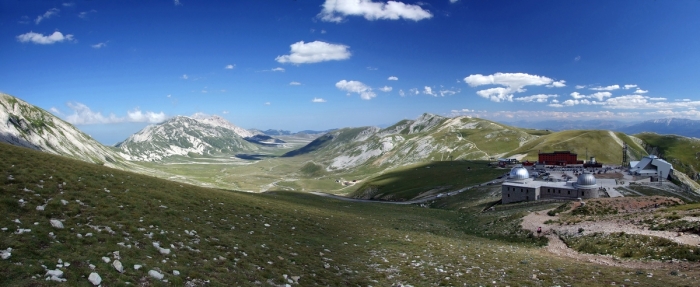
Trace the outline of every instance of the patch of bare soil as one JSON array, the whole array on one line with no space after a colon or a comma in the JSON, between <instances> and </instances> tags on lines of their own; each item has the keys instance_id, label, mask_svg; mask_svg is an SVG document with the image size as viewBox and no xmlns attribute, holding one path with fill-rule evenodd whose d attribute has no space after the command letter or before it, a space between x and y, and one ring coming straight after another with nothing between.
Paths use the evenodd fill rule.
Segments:
<instances>
[{"instance_id":1,"label":"patch of bare soil","mask_svg":"<svg viewBox=\"0 0 700 287\"><path fill-rule=\"evenodd\" d=\"M599 255L580 253L568 247L557 235L566 233L573 234L578 233L581 227L585 234L597 232L606 233L624 232L630 234L635 234L662 237L683 244L695 246L700 245L700 236L693 234L686 234L668 231L662 231L650 230L646 227L638 224L640 220L658 208L665 206L680 204L680 199L655 196L651 197L604 198L587 201L586 205L593 205L617 209L620 214L596 218L594 221L566 220L560 217L571 216L567 214L555 216L546 215L549 210L533 212L524 217L521 225L523 229L529 230L536 234L539 226L543 232L538 236L546 236L549 240L549 245L542 250L555 255L571 258L580 261L584 261L609 266L650 269L658 268L700 272L700 263L695 262L671 261L646 261L621 259L608 255ZM573 209L580 208L581 204L577 202L573 205ZM554 222L560 221L565 223L544 224L550 220Z\"/></svg>"}]
</instances>

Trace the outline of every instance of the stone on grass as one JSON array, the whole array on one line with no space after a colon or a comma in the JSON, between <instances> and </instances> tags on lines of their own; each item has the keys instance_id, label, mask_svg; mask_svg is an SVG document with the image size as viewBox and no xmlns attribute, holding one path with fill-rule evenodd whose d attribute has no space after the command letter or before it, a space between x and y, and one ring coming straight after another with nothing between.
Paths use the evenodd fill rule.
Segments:
<instances>
[{"instance_id":1,"label":"stone on grass","mask_svg":"<svg viewBox=\"0 0 700 287\"><path fill-rule=\"evenodd\" d=\"M178 270L173 270L173 275L177 276L181 274L180 273Z\"/></svg>"},{"instance_id":2,"label":"stone on grass","mask_svg":"<svg viewBox=\"0 0 700 287\"><path fill-rule=\"evenodd\" d=\"M12 256L11 255L12 248L8 248L5 250L1 250L0 253L0 258L2 258L4 260L8 259Z\"/></svg>"},{"instance_id":3,"label":"stone on grass","mask_svg":"<svg viewBox=\"0 0 700 287\"><path fill-rule=\"evenodd\" d=\"M47 270L47 273L45 274L47 282L48 281L64 282L68 280L65 279L61 277L63 277L63 271L57 269L55 270Z\"/></svg>"},{"instance_id":4,"label":"stone on grass","mask_svg":"<svg viewBox=\"0 0 700 287\"><path fill-rule=\"evenodd\" d=\"M149 276L153 277L154 279L161 280L164 278L164 274L161 274L160 272L153 270L151 270L148 272Z\"/></svg>"},{"instance_id":5,"label":"stone on grass","mask_svg":"<svg viewBox=\"0 0 700 287\"><path fill-rule=\"evenodd\" d=\"M56 219L51 219L50 222L51 226L58 229L63 229L64 227L62 222Z\"/></svg>"},{"instance_id":6,"label":"stone on grass","mask_svg":"<svg viewBox=\"0 0 700 287\"><path fill-rule=\"evenodd\" d=\"M46 206L47 205L40 205L36 207L36 210L39 211L44 211Z\"/></svg>"},{"instance_id":7,"label":"stone on grass","mask_svg":"<svg viewBox=\"0 0 700 287\"><path fill-rule=\"evenodd\" d=\"M88 280L95 286L97 286L101 284L102 280L100 276L95 272L93 272L89 275Z\"/></svg>"},{"instance_id":8,"label":"stone on grass","mask_svg":"<svg viewBox=\"0 0 700 287\"><path fill-rule=\"evenodd\" d=\"M138 270L143 266L141 265L136 264L135 266L134 264L134 269L137 270Z\"/></svg>"},{"instance_id":9,"label":"stone on grass","mask_svg":"<svg viewBox=\"0 0 700 287\"><path fill-rule=\"evenodd\" d=\"M120 273L123 273L124 271L124 269L122 263L118 260L114 260L112 264L115 269Z\"/></svg>"},{"instance_id":10,"label":"stone on grass","mask_svg":"<svg viewBox=\"0 0 700 287\"><path fill-rule=\"evenodd\" d=\"M108 263L112 260L110 258L106 257L102 257L102 260L106 263Z\"/></svg>"}]
</instances>

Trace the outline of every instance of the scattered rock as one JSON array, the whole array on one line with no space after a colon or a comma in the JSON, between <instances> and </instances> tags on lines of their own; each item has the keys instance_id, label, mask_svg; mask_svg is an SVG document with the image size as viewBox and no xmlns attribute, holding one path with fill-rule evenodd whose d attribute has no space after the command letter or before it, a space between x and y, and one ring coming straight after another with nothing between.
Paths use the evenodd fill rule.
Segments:
<instances>
[{"instance_id":1,"label":"scattered rock","mask_svg":"<svg viewBox=\"0 0 700 287\"><path fill-rule=\"evenodd\" d=\"M178 270L173 270L173 275L177 276L181 274L180 273Z\"/></svg>"},{"instance_id":2,"label":"scattered rock","mask_svg":"<svg viewBox=\"0 0 700 287\"><path fill-rule=\"evenodd\" d=\"M142 268L142 265L139 265L137 264L132 267L136 270L140 270L138 269Z\"/></svg>"},{"instance_id":3,"label":"scattered rock","mask_svg":"<svg viewBox=\"0 0 700 287\"><path fill-rule=\"evenodd\" d=\"M67 200L63 200L62 198L61 202L63 205L67 205L69 202Z\"/></svg>"},{"instance_id":4,"label":"scattered rock","mask_svg":"<svg viewBox=\"0 0 700 287\"><path fill-rule=\"evenodd\" d=\"M62 278L63 276L63 271L57 269L55 270L47 270L46 274L45 274L47 282L48 280L52 281L63 282L67 281L66 279Z\"/></svg>"},{"instance_id":5,"label":"scattered rock","mask_svg":"<svg viewBox=\"0 0 700 287\"><path fill-rule=\"evenodd\" d=\"M93 272L89 275L88 280L95 286L97 286L101 284L102 280L100 276L95 272Z\"/></svg>"},{"instance_id":6,"label":"scattered rock","mask_svg":"<svg viewBox=\"0 0 700 287\"><path fill-rule=\"evenodd\" d=\"M12 256L11 255L12 248L8 248L5 250L0 251L0 258L2 258L4 260L8 259Z\"/></svg>"},{"instance_id":7,"label":"scattered rock","mask_svg":"<svg viewBox=\"0 0 700 287\"><path fill-rule=\"evenodd\" d=\"M154 270L151 270L148 272L149 276L153 277L154 279L161 280L164 278L164 274L163 274L159 272Z\"/></svg>"},{"instance_id":8,"label":"scattered rock","mask_svg":"<svg viewBox=\"0 0 700 287\"><path fill-rule=\"evenodd\" d=\"M36 207L36 210L39 211L44 211L46 206L47 205L40 205Z\"/></svg>"},{"instance_id":9,"label":"scattered rock","mask_svg":"<svg viewBox=\"0 0 700 287\"><path fill-rule=\"evenodd\" d=\"M124 269L122 263L118 260L114 260L112 264L115 269L120 273L123 273L124 271Z\"/></svg>"},{"instance_id":10,"label":"scattered rock","mask_svg":"<svg viewBox=\"0 0 700 287\"><path fill-rule=\"evenodd\" d=\"M102 260L106 263L108 263L112 260L110 258L106 257L102 257Z\"/></svg>"},{"instance_id":11,"label":"scattered rock","mask_svg":"<svg viewBox=\"0 0 700 287\"><path fill-rule=\"evenodd\" d=\"M62 222L56 219L51 219L50 222L51 226L58 229L63 229L64 227Z\"/></svg>"}]
</instances>

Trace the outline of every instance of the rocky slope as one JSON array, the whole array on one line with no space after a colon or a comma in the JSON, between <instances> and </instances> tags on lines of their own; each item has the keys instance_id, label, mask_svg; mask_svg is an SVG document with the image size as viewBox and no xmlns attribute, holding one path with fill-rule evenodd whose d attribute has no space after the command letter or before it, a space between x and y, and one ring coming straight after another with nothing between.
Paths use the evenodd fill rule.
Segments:
<instances>
[{"instance_id":1,"label":"rocky slope","mask_svg":"<svg viewBox=\"0 0 700 287\"><path fill-rule=\"evenodd\" d=\"M7 94L0 94L0 142L4 142L19 146L26 147L54 154L66 156L85 161L115 167L119 167L125 165L125 159L117 152L103 145L80 131L72 125L39 108Z\"/></svg>"},{"instance_id":2,"label":"rocky slope","mask_svg":"<svg viewBox=\"0 0 700 287\"><path fill-rule=\"evenodd\" d=\"M210 117L204 117L197 115L193 117L179 116L170 119L160 124L148 126L124 141L116 145L130 160L145 161L158 161L171 156L208 155L247 153L259 151L261 146L246 139L242 136L254 139L256 135L244 129L234 126L224 119L216 116Z\"/></svg>"},{"instance_id":3,"label":"rocky slope","mask_svg":"<svg viewBox=\"0 0 700 287\"><path fill-rule=\"evenodd\" d=\"M415 120L403 120L389 127L382 129L375 127L347 128L332 131L318 138L303 148L287 153L286 156L296 156L313 152L315 158L326 165L329 171L350 169L369 164L378 167L386 168L419 162L435 160L486 159L498 156L515 149L525 143L538 137L520 129L507 126L486 120L467 117L448 118L430 114L424 114Z\"/></svg>"}]
</instances>

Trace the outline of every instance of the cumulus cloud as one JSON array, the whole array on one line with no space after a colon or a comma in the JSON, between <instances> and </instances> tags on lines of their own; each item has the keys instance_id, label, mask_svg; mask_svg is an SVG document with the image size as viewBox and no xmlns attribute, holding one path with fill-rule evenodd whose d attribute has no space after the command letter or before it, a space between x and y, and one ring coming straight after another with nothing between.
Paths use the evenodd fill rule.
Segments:
<instances>
[{"instance_id":1,"label":"cumulus cloud","mask_svg":"<svg viewBox=\"0 0 700 287\"><path fill-rule=\"evenodd\" d=\"M298 86L302 84L299 82L293 81L289 83L289 85L296 86Z\"/></svg>"},{"instance_id":2,"label":"cumulus cloud","mask_svg":"<svg viewBox=\"0 0 700 287\"><path fill-rule=\"evenodd\" d=\"M402 98L403 97L405 96L405 92L401 89L399 90L399 94Z\"/></svg>"},{"instance_id":3,"label":"cumulus cloud","mask_svg":"<svg viewBox=\"0 0 700 287\"><path fill-rule=\"evenodd\" d=\"M97 44L91 45L92 48L99 49L105 47L106 47L107 44L103 42Z\"/></svg>"},{"instance_id":4,"label":"cumulus cloud","mask_svg":"<svg viewBox=\"0 0 700 287\"><path fill-rule=\"evenodd\" d=\"M438 92L438 93L441 97L454 95L461 92L461 90L459 89L440 89Z\"/></svg>"},{"instance_id":5,"label":"cumulus cloud","mask_svg":"<svg viewBox=\"0 0 700 287\"><path fill-rule=\"evenodd\" d=\"M75 3L71 2L65 2L67 3L63 3L61 4L65 7L71 7L75 5Z\"/></svg>"},{"instance_id":6,"label":"cumulus cloud","mask_svg":"<svg viewBox=\"0 0 700 287\"><path fill-rule=\"evenodd\" d=\"M581 60L581 56L577 56L574 58L574 62L575 61L577 62Z\"/></svg>"},{"instance_id":7,"label":"cumulus cloud","mask_svg":"<svg viewBox=\"0 0 700 287\"><path fill-rule=\"evenodd\" d=\"M285 69L281 67L277 67L272 69L271 70L271 71L276 72L285 72Z\"/></svg>"},{"instance_id":8,"label":"cumulus cloud","mask_svg":"<svg viewBox=\"0 0 700 287\"><path fill-rule=\"evenodd\" d=\"M264 105L269 105L267 106L271 105L271 102L265 102Z\"/></svg>"},{"instance_id":9,"label":"cumulus cloud","mask_svg":"<svg viewBox=\"0 0 700 287\"><path fill-rule=\"evenodd\" d=\"M94 112L87 106L81 103L68 103L67 106L74 112L70 115L66 116L66 121L72 124L79 125L102 124L108 124L128 122L158 123L166 120L166 115L162 112L158 113L147 111L149 112L142 112L138 107L131 111L127 111L127 117L119 117L111 113L107 116L105 116L100 112Z\"/></svg>"},{"instance_id":10,"label":"cumulus cloud","mask_svg":"<svg viewBox=\"0 0 700 287\"><path fill-rule=\"evenodd\" d=\"M431 87L425 86L423 92L424 94L434 96L438 96L433 92Z\"/></svg>"},{"instance_id":11,"label":"cumulus cloud","mask_svg":"<svg viewBox=\"0 0 700 287\"><path fill-rule=\"evenodd\" d=\"M379 70L378 69L378 68L370 66L369 66L365 68L368 70L373 71Z\"/></svg>"},{"instance_id":12,"label":"cumulus cloud","mask_svg":"<svg viewBox=\"0 0 700 287\"><path fill-rule=\"evenodd\" d=\"M65 35L58 31L55 31L53 34L45 36L38 33L30 32L20 35L16 37L19 42L24 43L31 42L31 43L47 45L52 44L59 42L69 41L69 42L74 40L74 36L71 34L67 34Z\"/></svg>"},{"instance_id":13,"label":"cumulus cloud","mask_svg":"<svg viewBox=\"0 0 700 287\"><path fill-rule=\"evenodd\" d=\"M429 11L425 10L418 5L406 4L402 2L394 1L388 1L387 3L375 2L371 0L326 0L322 6L322 10L317 16L323 21L340 23L347 16L361 16L370 21L379 20L397 20L402 18L408 20L418 21L431 18L433 16Z\"/></svg>"},{"instance_id":14,"label":"cumulus cloud","mask_svg":"<svg viewBox=\"0 0 700 287\"><path fill-rule=\"evenodd\" d=\"M41 15L37 16L37 17L35 20L35 24L39 25L38 24L45 19L48 19L58 14L60 10L56 8L51 8L53 9L49 9L48 11Z\"/></svg>"},{"instance_id":15,"label":"cumulus cloud","mask_svg":"<svg viewBox=\"0 0 700 287\"><path fill-rule=\"evenodd\" d=\"M627 84L623 86L623 89L627 90L630 89L639 87L635 84Z\"/></svg>"},{"instance_id":16,"label":"cumulus cloud","mask_svg":"<svg viewBox=\"0 0 700 287\"><path fill-rule=\"evenodd\" d=\"M393 88L388 86L384 86L384 87L378 89L383 92L388 92L392 91Z\"/></svg>"},{"instance_id":17,"label":"cumulus cloud","mask_svg":"<svg viewBox=\"0 0 700 287\"><path fill-rule=\"evenodd\" d=\"M533 102L544 103L548 102L550 98L555 98L559 96L555 94L550 95L542 94L538 94L536 95L529 96L523 97L519 97L514 99L515 101L526 102Z\"/></svg>"},{"instance_id":18,"label":"cumulus cloud","mask_svg":"<svg viewBox=\"0 0 700 287\"><path fill-rule=\"evenodd\" d=\"M325 103L326 101L325 99L321 98L315 98L311 101L314 103Z\"/></svg>"},{"instance_id":19,"label":"cumulus cloud","mask_svg":"<svg viewBox=\"0 0 700 287\"><path fill-rule=\"evenodd\" d=\"M235 67L235 65L231 64L227 65L226 64L225 69L234 69Z\"/></svg>"},{"instance_id":20,"label":"cumulus cloud","mask_svg":"<svg viewBox=\"0 0 700 287\"><path fill-rule=\"evenodd\" d=\"M551 88L555 87L558 88L567 86L565 84L566 81L565 80L561 80L559 81L555 81L551 83L553 84L546 85L546 87Z\"/></svg>"},{"instance_id":21,"label":"cumulus cloud","mask_svg":"<svg viewBox=\"0 0 700 287\"><path fill-rule=\"evenodd\" d=\"M578 89L583 89L587 86L583 85L576 85L575 88Z\"/></svg>"},{"instance_id":22,"label":"cumulus cloud","mask_svg":"<svg viewBox=\"0 0 700 287\"><path fill-rule=\"evenodd\" d=\"M276 57L275 60L280 63L304 64L309 63L315 63L336 60L345 60L350 58L351 54L349 51L349 46L338 44L332 44L320 41L316 41L307 43L300 41L291 45L290 54Z\"/></svg>"},{"instance_id":23,"label":"cumulus cloud","mask_svg":"<svg viewBox=\"0 0 700 287\"><path fill-rule=\"evenodd\" d=\"M478 95L495 102L512 101L514 93L517 93L526 91L525 86L530 86L553 85L554 81L547 77L527 74L525 73L497 73L492 75L487 75L475 74L464 78L465 83L473 87L485 85L499 85L504 86L477 91ZM558 85L564 83L563 79Z\"/></svg>"},{"instance_id":24,"label":"cumulus cloud","mask_svg":"<svg viewBox=\"0 0 700 287\"><path fill-rule=\"evenodd\" d=\"M388 80L397 81L398 79L398 77L394 76L390 76L388 79Z\"/></svg>"},{"instance_id":25,"label":"cumulus cloud","mask_svg":"<svg viewBox=\"0 0 700 287\"><path fill-rule=\"evenodd\" d=\"M350 81L342 80L337 82L335 86L341 90L347 91L349 96L350 93L355 93L359 94L361 98L365 100L369 100L377 96L370 87L358 81Z\"/></svg>"},{"instance_id":26,"label":"cumulus cloud","mask_svg":"<svg viewBox=\"0 0 700 287\"><path fill-rule=\"evenodd\" d=\"M643 90L638 88L634 93L637 94L643 94L648 93L648 90Z\"/></svg>"},{"instance_id":27,"label":"cumulus cloud","mask_svg":"<svg viewBox=\"0 0 700 287\"><path fill-rule=\"evenodd\" d=\"M594 87L590 88L590 90L605 91L611 91L620 89L620 86L618 85L609 85L611 86L601 87L603 86Z\"/></svg>"}]
</instances>

